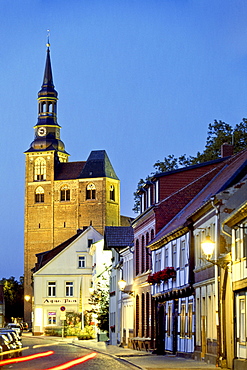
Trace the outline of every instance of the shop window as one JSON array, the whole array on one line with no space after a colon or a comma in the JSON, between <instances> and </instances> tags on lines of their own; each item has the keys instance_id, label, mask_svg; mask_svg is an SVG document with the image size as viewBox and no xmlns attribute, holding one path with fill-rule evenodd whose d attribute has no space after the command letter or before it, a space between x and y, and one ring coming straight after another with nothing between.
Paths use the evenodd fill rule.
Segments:
<instances>
[{"instance_id":1,"label":"shop window","mask_svg":"<svg viewBox=\"0 0 247 370\"><path fill-rule=\"evenodd\" d=\"M56 312L52 311L50 312L48 312L48 325L56 325Z\"/></svg>"},{"instance_id":2,"label":"shop window","mask_svg":"<svg viewBox=\"0 0 247 370\"><path fill-rule=\"evenodd\" d=\"M37 158L34 163L34 181L42 181L46 180L46 160L45 162L44 158Z\"/></svg>"},{"instance_id":3,"label":"shop window","mask_svg":"<svg viewBox=\"0 0 247 370\"><path fill-rule=\"evenodd\" d=\"M60 190L60 201L70 201L70 190L66 184L65 186L63 186Z\"/></svg>"},{"instance_id":4,"label":"shop window","mask_svg":"<svg viewBox=\"0 0 247 370\"><path fill-rule=\"evenodd\" d=\"M56 282L48 282L48 297L55 297L56 295Z\"/></svg>"},{"instance_id":5,"label":"shop window","mask_svg":"<svg viewBox=\"0 0 247 370\"><path fill-rule=\"evenodd\" d=\"M186 323L186 307L185 303L183 303L181 304L180 321L180 337L183 338L185 337Z\"/></svg>"},{"instance_id":6,"label":"shop window","mask_svg":"<svg viewBox=\"0 0 247 370\"><path fill-rule=\"evenodd\" d=\"M88 200L92 199L96 199L96 188L94 184L92 183L91 183L87 185L86 190L86 199Z\"/></svg>"},{"instance_id":7,"label":"shop window","mask_svg":"<svg viewBox=\"0 0 247 370\"><path fill-rule=\"evenodd\" d=\"M44 201L44 189L40 186L36 189L35 194L35 203L43 203Z\"/></svg>"}]
</instances>

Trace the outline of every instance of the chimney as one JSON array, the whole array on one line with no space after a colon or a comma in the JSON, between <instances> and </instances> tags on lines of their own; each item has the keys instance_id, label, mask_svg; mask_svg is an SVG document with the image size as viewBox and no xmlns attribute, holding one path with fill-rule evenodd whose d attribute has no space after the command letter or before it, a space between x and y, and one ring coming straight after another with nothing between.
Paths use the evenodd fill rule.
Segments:
<instances>
[{"instance_id":1,"label":"chimney","mask_svg":"<svg viewBox=\"0 0 247 370\"><path fill-rule=\"evenodd\" d=\"M234 146L230 144L226 143L225 143L221 145L221 158L227 157L233 155L233 152Z\"/></svg>"}]
</instances>

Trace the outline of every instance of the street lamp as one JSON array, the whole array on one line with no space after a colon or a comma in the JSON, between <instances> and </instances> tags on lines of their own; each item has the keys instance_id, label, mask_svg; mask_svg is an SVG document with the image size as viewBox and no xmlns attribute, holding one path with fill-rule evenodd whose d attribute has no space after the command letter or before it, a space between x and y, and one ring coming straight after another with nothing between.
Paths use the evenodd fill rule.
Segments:
<instances>
[{"instance_id":1,"label":"street lamp","mask_svg":"<svg viewBox=\"0 0 247 370\"><path fill-rule=\"evenodd\" d=\"M26 302L29 302L31 298L31 296L29 295L25 295L24 298Z\"/></svg>"},{"instance_id":2,"label":"street lamp","mask_svg":"<svg viewBox=\"0 0 247 370\"><path fill-rule=\"evenodd\" d=\"M206 236L205 240L201 243L202 248L204 255L205 253L206 259L207 261L211 261L209 260L211 259L215 248L215 244L210 238L210 236Z\"/></svg>"},{"instance_id":3,"label":"street lamp","mask_svg":"<svg viewBox=\"0 0 247 370\"><path fill-rule=\"evenodd\" d=\"M120 279L118 282L118 284L120 291L122 291L124 293L134 296L134 292L129 290L125 290L126 284L127 284L125 280L124 279Z\"/></svg>"}]
</instances>

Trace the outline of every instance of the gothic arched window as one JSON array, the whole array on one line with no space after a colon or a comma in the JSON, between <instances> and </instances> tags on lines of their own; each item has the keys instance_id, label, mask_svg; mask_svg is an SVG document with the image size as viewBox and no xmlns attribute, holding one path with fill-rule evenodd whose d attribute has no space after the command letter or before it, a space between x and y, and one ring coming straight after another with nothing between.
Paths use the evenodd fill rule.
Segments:
<instances>
[{"instance_id":1,"label":"gothic arched window","mask_svg":"<svg viewBox=\"0 0 247 370\"><path fill-rule=\"evenodd\" d=\"M70 199L70 190L68 186L66 185L65 185L61 187L60 192L60 201L69 201Z\"/></svg>"},{"instance_id":2,"label":"gothic arched window","mask_svg":"<svg viewBox=\"0 0 247 370\"><path fill-rule=\"evenodd\" d=\"M46 180L46 160L45 162L44 158L38 158L35 160L34 167L34 181L42 181Z\"/></svg>"},{"instance_id":3,"label":"gothic arched window","mask_svg":"<svg viewBox=\"0 0 247 370\"><path fill-rule=\"evenodd\" d=\"M87 201L89 199L96 199L96 188L94 184L92 183L91 183L87 185L86 190L86 197Z\"/></svg>"},{"instance_id":4,"label":"gothic arched window","mask_svg":"<svg viewBox=\"0 0 247 370\"><path fill-rule=\"evenodd\" d=\"M35 195L35 202L38 203L43 203L44 201L44 189L40 186L36 188Z\"/></svg>"}]
</instances>

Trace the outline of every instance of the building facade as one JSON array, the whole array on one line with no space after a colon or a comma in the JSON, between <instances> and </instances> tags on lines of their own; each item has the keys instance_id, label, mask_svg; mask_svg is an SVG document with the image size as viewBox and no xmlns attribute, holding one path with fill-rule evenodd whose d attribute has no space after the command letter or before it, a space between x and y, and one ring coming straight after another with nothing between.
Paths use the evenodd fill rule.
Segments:
<instances>
[{"instance_id":1,"label":"building facade","mask_svg":"<svg viewBox=\"0 0 247 370\"><path fill-rule=\"evenodd\" d=\"M35 263L35 254L53 248L76 233L77 229L92 225L101 235L106 225L120 226L120 182L105 151L101 150L92 151L86 161L69 162L69 154L65 151L65 146L60 137L61 128L57 120L57 106L58 94L54 87L53 81L49 46L48 45L43 83L38 95L38 120L34 128L34 139L29 148L25 153L26 159L25 170L25 219L24 242L24 285L25 295L32 296L32 283L31 270ZM24 314L25 320L30 322L30 316L32 300L25 302Z\"/></svg>"},{"instance_id":2,"label":"building facade","mask_svg":"<svg viewBox=\"0 0 247 370\"><path fill-rule=\"evenodd\" d=\"M78 231L75 235L51 250L41 253L37 255L38 260L33 274L34 290L33 319L33 331L34 335L39 335L44 333L45 329L54 326L62 326L62 321L60 317L62 314L61 307L63 307L66 314L77 314L83 328L84 322L84 314L92 308L88 301L90 297L90 290L92 278L92 257L90 253L90 245L100 240L104 237L91 226L86 229Z\"/></svg>"}]
</instances>

